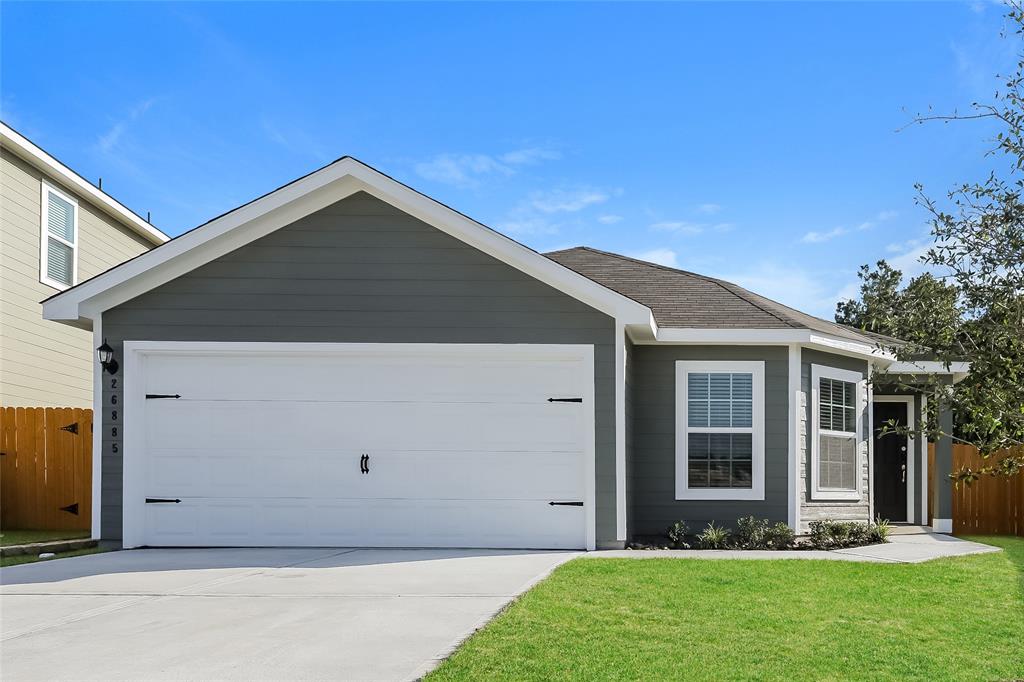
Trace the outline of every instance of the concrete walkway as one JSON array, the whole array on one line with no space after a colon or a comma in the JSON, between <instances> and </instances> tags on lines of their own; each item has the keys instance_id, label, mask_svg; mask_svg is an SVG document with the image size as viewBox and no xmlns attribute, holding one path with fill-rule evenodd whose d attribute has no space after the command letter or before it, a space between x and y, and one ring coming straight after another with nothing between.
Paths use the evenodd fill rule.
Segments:
<instances>
[{"instance_id":1,"label":"concrete walkway","mask_svg":"<svg viewBox=\"0 0 1024 682\"><path fill-rule=\"evenodd\" d=\"M840 550L772 551L709 550L610 550L586 553L585 558L624 558L639 559L662 558L695 559L780 559L805 560L812 559L838 561L888 563L919 563L942 558L1003 551L1000 548L964 540L952 536L935 533L925 527L917 526L898 526L893 528L888 543Z\"/></svg>"},{"instance_id":2,"label":"concrete walkway","mask_svg":"<svg viewBox=\"0 0 1024 682\"><path fill-rule=\"evenodd\" d=\"M470 550L250 549L177 549L119 551L2 568L0 574L0 669L4 680L395 680L419 678L518 595L578 553Z\"/></svg>"}]
</instances>

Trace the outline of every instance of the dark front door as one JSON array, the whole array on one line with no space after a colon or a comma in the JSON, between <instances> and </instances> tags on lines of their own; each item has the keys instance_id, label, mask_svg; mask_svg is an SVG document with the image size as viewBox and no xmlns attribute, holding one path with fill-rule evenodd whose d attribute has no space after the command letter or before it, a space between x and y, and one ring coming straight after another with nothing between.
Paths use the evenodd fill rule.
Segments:
<instances>
[{"instance_id":1,"label":"dark front door","mask_svg":"<svg viewBox=\"0 0 1024 682\"><path fill-rule=\"evenodd\" d=\"M891 432L879 436L884 425L890 420L894 420L901 426L907 426L907 412L908 404L903 402L875 402L873 406L873 423L875 428L874 453L874 498L876 515L892 522L907 522L907 469L908 441L906 436Z\"/></svg>"}]
</instances>

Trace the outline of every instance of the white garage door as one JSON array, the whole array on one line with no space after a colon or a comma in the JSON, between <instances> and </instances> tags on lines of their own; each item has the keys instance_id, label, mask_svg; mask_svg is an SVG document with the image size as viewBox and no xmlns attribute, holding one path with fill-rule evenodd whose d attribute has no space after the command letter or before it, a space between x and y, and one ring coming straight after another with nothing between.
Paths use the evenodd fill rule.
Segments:
<instances>
[{"instance_id":1,"label":"white garage door","mask_svg":"<svg viewBox=\"0 0 1024 682\"><path fill-rule=\"evenodd\" d=\"M590 346L269 344L161 344L128 342L126 375L125 542L131 546L371 546L584 548L588 543L588 517L592 517L588 475L592 478L593 370Z\"/></svg>"}]
</instances>

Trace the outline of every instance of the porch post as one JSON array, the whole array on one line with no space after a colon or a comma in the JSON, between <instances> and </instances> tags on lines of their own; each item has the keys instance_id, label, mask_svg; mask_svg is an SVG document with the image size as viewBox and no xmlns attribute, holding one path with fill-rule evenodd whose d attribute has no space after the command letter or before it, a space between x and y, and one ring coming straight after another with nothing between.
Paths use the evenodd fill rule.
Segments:
<instances>
[{"instance_id":1,"label":"porch post","mask_svg":"<svg viewBox=\"0 0 1024 682\"><path fill-rule=\"evenodd\" d=\"M935 445L935 459L931 474L934 485L934 502L932 526L934 531L944 533L952 533L953 529L952 496L952 483L949 477L952 472L953 462L953 443L951 435L943 435ZM939 424L941 431L945 434L951 434L953 429L953 415L949 405L942 402L939 406Z\"/></svg>"}]
</instances>

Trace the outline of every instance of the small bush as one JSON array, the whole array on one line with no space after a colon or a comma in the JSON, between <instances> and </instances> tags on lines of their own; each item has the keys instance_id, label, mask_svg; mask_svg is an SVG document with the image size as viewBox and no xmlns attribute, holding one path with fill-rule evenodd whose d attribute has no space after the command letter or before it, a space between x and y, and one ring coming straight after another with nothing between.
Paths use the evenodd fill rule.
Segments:
<instances>
[{"instance_id":1,"label":"small bush","mask_svg":"<svg viewBox=\"0 0 1024 682\"><path fill-rule=\"evenodd\" d=\"M826 519L821 521L814 521L809 524L809 531L808 544L815 549L829 550L860 546L885 542L889 532L889 527L887 523L874 524L853 521L843 522Z\"/></svg>"},{"instance_id":2,"label":"small bush","mask_svg":"<svg viewBox=\"0 0 1024 682\"><path fill-rule=\"evenodd\" d=\"M781 550L791 548L795 542L795 535L788 525L782 522L773 523L766 519L758 519L752 516L747 516L737 520L736 529L732 535L731 547L744 550Z\"/></svg>"},{"instance_id":3,"label":"small bush","mask_svg":"<svg viewBox=\"0 0 1024 682\"><path fill-rule=\"evenodd\" d=\"M703 531L696 536L699 549L725 549L729 546L730 531L723 527L716 526L713 520Z\"/></svg>"},{"instance_id":4,"label":"small bush","mask_svg":"<svg viewBox=\"0 0 1024 682\"><path fill-rule=\"evenodd\" d=\"M765 533L765 539L766 549L782 550L791 549L795 546L796 535L792 528L786 522L777 522L768 528Z\"/></svg>"},{"instance_id":5,"label":"small bush","mask_svg":"<svg viewBox=\"0 0 1024 682\"><path fill-rule=\"evenodd\" d=\"M666 532L672 547L676 549L689 549L690 545L686 541L689 531L688 527L684 521L677 521L669 527Z\"/></svg>"}]
</instances>

